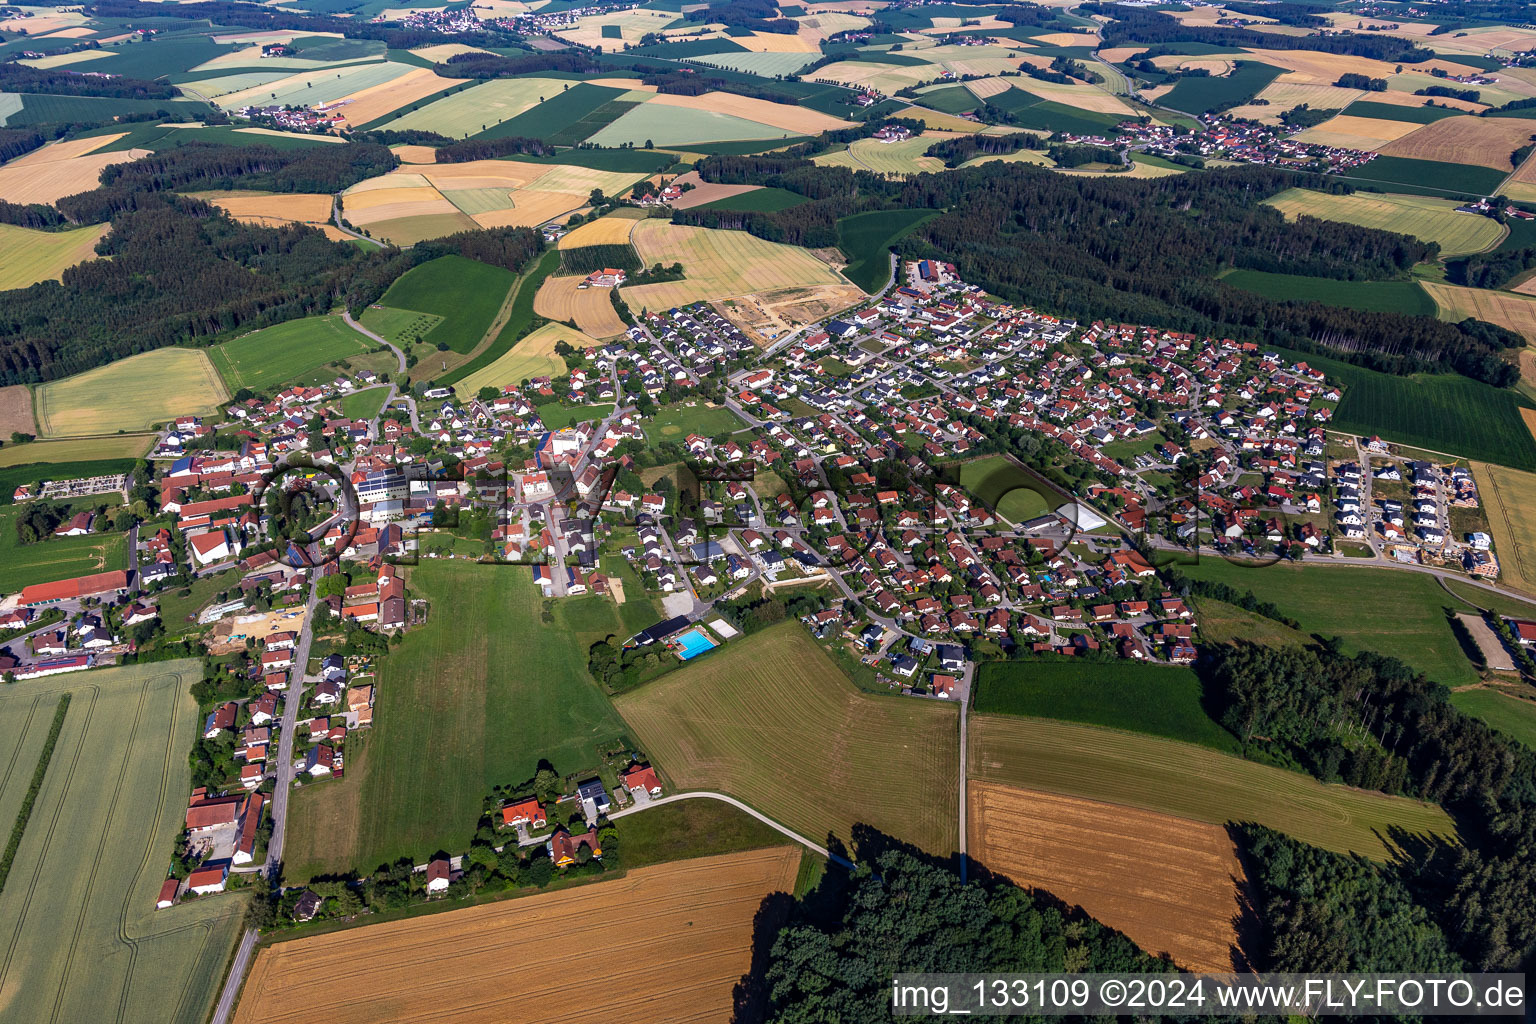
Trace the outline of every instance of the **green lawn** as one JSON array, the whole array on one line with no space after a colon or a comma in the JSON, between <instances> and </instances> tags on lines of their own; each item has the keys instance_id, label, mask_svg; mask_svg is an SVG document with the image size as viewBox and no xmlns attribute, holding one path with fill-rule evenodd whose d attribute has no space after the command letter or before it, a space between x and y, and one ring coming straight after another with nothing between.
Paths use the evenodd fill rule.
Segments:
<instances>
[{"instance_id":1,"label":"green lawn","mask_svg":"<svg viewBox=\"0 0 1536 1024\"><path fill-rule=\"evenodd\" d=\"M1015 524L1019 524L1051 510L1065 500L1006 456L995 455L963 463L959 468L959 483L964 490L996 511L1002 517Z\"/></svg>"},{"instance_id":2,"label":"green lawn","mask_svg":"<svg viewBox=\"0 0 1536 1024\"><path fill-rule=\"evenodd\" d=\"M892 245L923 222L938 215L938 211L923 209L862 212L838 220L838 246L850 262L843 272L845 277L868 293L878 292L890 277L889 251Z\"/></svg>"},{"instance_id":3,"label":"green lawn","mask_svg":"<svg viewBox=\"0 0 1536 1024\"><path fill-rule=\"evenodd\" d=\"M691 434L709 437L742 429L744 425L735 415L725 408L710 408L701 404L692 406L674 405L661 407L653 418L645 424L648 434L660 440L681 440Z\"/></svg>"},{"instance_id":4,"label":"green lawn","mask_svg":"<svg viewBox=\"0 0 1536 1024\"><path fill-rule=\"evenodd\" d=\"M360 321L363 326L399 346L409 345L422 338L442 321L444 317L410 310L373 306L363 312Z\"/></svg>"},{"instance_id":5,"label":"green lawn","mask_svg":"<svg viewBox=\"0 0 1536 1024\"><path fill-rule=\"evenodd\" d=\"M611 405L585 405L573 406L555 402L536 406L540 418L546 427L552 430L559 429L581 422L600 420L614 409Z\"/></svg>"},{"instance_id":6,"label":"green lawn","mask_svg":"<svg viewBox=\"0 0 1536 1024\"><path fill-rule=\"evenodd\" d=\"M366 351L375 345L366 338L346 325L340 316L320 316L291 321L253 332L209 349L210 358L231 393L243 388L261 391L286 383L316 368Z\"/></svg>"},{"instance_id":7,"label":"green lawn","mask_svg":"<svg viewBox=\"0 0 1536 1024\"><path fill-rule=\"evenodd\" d=\"M354 419L370 420L379 413L389 392L387 385L365 389L346 396L340 400L341 413L349 418Z\"/></svg>"},{"instance_id":8,"label":"green lawn","mask_svg":"<svg viewBox=\"0 0 1536 1024\"><path fill-rule=\"evenodd\" d=\"M1451 696L1451 703L1465 713L1481 719L1496 729L1536 751L1536 702L1515 698L1493 690L1481 689L1456 691Z\"/></svg>"},{"instance_id":9,"label":"green lawn","mask_svg":"<svg viewBox=\"0 0 1536 1024\"><path fill-rule=\"evenodd\" d=\"M1435 315L1435 303L1415 280L1387 281L1342 281L1325 278L1247 270L1237 270L1221 278L1226 284L1276 300L1312 300L1335 306L1371 312L1392 312L1407 315Z\"/></svg>"},{"instance_id":10,"label":"green lawn","mask_svg":"<svg viewBox=\"0 0 1536 1024\"><path fill-rule=\"evenodd\" d=\"M419 860L439 849L462 851L472 839L484 797L494 785L523 783L545 759L562 775L596 767L599 747L619 741L626 729L585 669L587 645L620 628L616 609L607 598L570 599L559 605L555 624L541 623L541 597L527 568L425 561L410 571L409 590L430 603L429 623L414 630L381 663L374 720L361 772L302 789L293 800L287 875L290 881L350 869L366 871L405 855ZM598 602L607 603L608 619L601 618Z\"/></svg>"},{"instance_id":11,"label":"green lawn","mask_svg":"<svg viewBox=\"0 0 1536 1024\"><path fill-rule=\"evenodd\" d=\"M701 798L672 803L627 816L616 824L620 830L621 860L624 868L629 869L672 861L789 844L792 840L740 810L716 800Z\"/></svg>"},{"instance_id":12,"label":"green lawn","mask_svg":"<svg viewBox=\"0 0 1536 1024\"><path fill-rule=\"evenodd\" d=\"M456 255L446 255L416 266L394 282L381 299L379 304L399 310L408 310L440 316L444 319L421 337L430 345L445 344L453 351L467 354L478 344L494 320L517 277L513 272Z\"/></svg>"},{"instance_id":13,"label":"green lawn","mask_svg":"<svg viewBox=\"0 0 1536 1024\"><path fill-rule=\"evenodd\" d=\"M1259 568L1239 566L1216 557L1203 557L1198 564L1180 567L1191 578L1222 582L1276 604L1282 613L1299 621L1302 632L1341 636L1347 651L1367 649L1397 657L1444 685L1454 686L1477 682L1478 676L1447 621L1446 610L1465 611L1467 607L1440 588L1433 577L1415 572L1370 567L1278 564Z\"/></svg>"},{"instance_id":14,"label":"green lawn","mask_svg":"<svg viewBox=\"0 0 1536 1024\"><path fill-rule=\"evenodd\" d=\"M1123 661L1104 664L1058 659L1038 662L996 662L983 664L978 672L974 702L976 711L1061 719L1167 737L1235 754L1241 750L1237 738L1209 717L1202 704L1202 683L1193 670Z\"/></svg>"},{"instance_id":15,"label":"green lawn","mask_svg":"<svg viewBox=\"0 0 1536 1024\"><path fill-rule=\"evenodd\" d=\"M806 196L777 187L761 187L752 191L702 204L698 209L737 212L775 212L797 206L809 201Z\"/></svg>"}]
</instances>

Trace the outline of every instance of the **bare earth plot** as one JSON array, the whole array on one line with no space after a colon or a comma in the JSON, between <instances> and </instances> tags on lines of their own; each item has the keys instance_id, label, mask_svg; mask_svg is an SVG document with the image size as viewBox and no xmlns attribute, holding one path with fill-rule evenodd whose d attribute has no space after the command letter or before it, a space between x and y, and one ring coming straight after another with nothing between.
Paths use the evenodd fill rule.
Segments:
<instances>
[{"instance_id":1,"label":"bare earth plot","mask_svg":"<svg viewBox=\"0 0 1536 1024\"><path fill-rule=\"evenodd\" d=\"M1357 853L1380 860L1391 856L1389 832L1401 828L1412 834L1455 835L1452 820L1436 805L1335 785L1325 785L1299 773L1252 762L1195 745L1138 734L1050 720L996 715L971 715L968 759L972 779L1115 803L1218 825L1231 821L1253 821L1338 853Z\"/></svg>"},{"instance_id":2,"label":"bare earth plot","mask_svg":"<svg viewBox=\"0 0 1536 1024\"><path fill-rule=\"evenodd\" d=\"M738 639L651 684L617 697L614 704L646 750L678 788L719 791L732 795L806 837L820 842L831 832L847 842L855 824L863 823L943 857L957 848L958 732L954 707L940 703L870 695L858 691L798 623L787 623Z\"/></svg>"},{"instance_id":3,"label":"bare earth plot","mask_svg":"<svg viewBox=\"0 0 1536 1024\"><path fill-rule=\"evenodd\" d=\"M8 437L13 432L36 434L37 429L32 412L32 391L25 385L10 385L0 388L0 436Z\"/></svg>"},{"instance_id":4,"label":"bare earth plot","mask_svg":"<svg viewBox=\"0 0 1536 1024\"><path fill-rule=\"evenodd\" d=\"M1220 972L1241 968L1236 929L1244 876L1235 845L1226 828L1123 806L974 781L969 783L969 854L992 872L1023 886L1044 889L1121 931L1152 954L1168 953L1184 969Z\"/></svg>"},{"instance_id":5,"label":"bare earth plot","mask_svg":"<svg viewBox=\"0 0 1536 1024\"><path fill-rule=\"evenodd\" d=\"M41 384L35 391L35 413L42 437L73 436L144 430L182 414L204 414L213 412L229 397L205 350L170 347L131 356L74 376Z\"/></svg>"},{"instance_id":6,"label":"bare earth plot","mask_svg":"<svg viewBox=\"0 0 1536 1024\"><path fill-rule=\"evenodd\" d=\"M47 730L58 696L68 690L75 695L0 901L0 989L5 1019L40 1024L109 1021L149 1024L203 1024L244 914L245 901L236 895L216 895L158 912L153 908L182 819L191 782L185 747L196 726L197 708L187 689L201 670L196 662L183 661L114 668L35 680L0 694L0 764L27 762L0 779L0 805L15 815L14 789L27 789L41 744L18 752L15 745Z\"/></svg>"},{"instance_id":7,"label":"bare earth plot","mask_svg":"<svg viewBox=\"0 0 1536 1024\"><path fill-rule=\"evenodd\" d=\"M308 1024L321 1005L330 1024L436 1020L467 1024L510 1024L557 1019L575 1024L626 1021L704 1022L730 1019L734 986L751 964L754 916L769 893L792 891L801 855L798 848L786 846L635 869L621 878L454 911L283 942L260 950L235 1015L236 1024Z\"/></svg>"},{"instance_id":8,"label":"bare earth plot","mask_svg":"<svg viewBox=\"0 0 1536 1024\"><path fill-rule=\"evenodd\" d=\"M670 205L677 209L687 209L757 190L761 186L751 185L732 185L703 182L696 170L679 176L672 182L680 187L689 183L694 187L688 190ZM562 247L565 247L565 239L562 239Z\"/></svg>"},{"instance_id":9,"label":"bare earth plot","mask_svg":"<svg viewBox=\"0 0 1536 1024\"><path fill-rule=\"evenodd\" d=\"M625 300L632 310L663 310L702 301L717 301L725 315L760 339L773 337L802 324L812 322L864 299L863 292L803 248L767 242L744 232L680 226L661 220L648 220L637 223L631 238L644 265L682 263L686 275L684 280L626 287Z\"/></svg>"}]
</instances>

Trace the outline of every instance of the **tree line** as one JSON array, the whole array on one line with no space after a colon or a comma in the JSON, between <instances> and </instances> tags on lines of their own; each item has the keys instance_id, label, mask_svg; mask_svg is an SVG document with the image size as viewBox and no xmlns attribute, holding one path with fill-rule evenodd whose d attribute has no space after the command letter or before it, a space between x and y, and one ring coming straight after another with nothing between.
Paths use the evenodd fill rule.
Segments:
<instances>
[{"instance_id":1,"label":"tree line","mask_svg":"<svg viewBox=\"0 0 1536 1024\"><path fill-rule=\"evenodd\" d=\"M1183 25L1171 15L1148 9L1133 9L1114 4L1086 3L1079 8L1080 14L1103 14L1113 19L1101 28L1104 47L1192 42L1239 49L1246 47L1288 50L1302 49L1366 57L1387 62L1418 63L1433 58L1434 52L1403 38L1384 34L1286 35L1232 26ZM1274 17L1266 6L1266 16Z\"/></svg>"},{"instance_id":2,"label":"tree line","mask_svg":"<svg viewBox=\"0 0 1536 1024\"><path fill-rule=\"evenodd\" d=\"M122 76L106 77L39 69L12 62L0 64L0 91L86 97L106 97L128 99L172 99L181 94L173 85Z\"/></svg>"},{"instance_id":3,"label":"tree line","mask_svg":"<svg viewBox=\"0 0 1536 1024\"><path fill-rule=\"evenodd\" d=\"M153 23L172 18L223 26L233 26L262 30L294 30L311 34L334 34L350 38L383 41L388 48L405 50L434 43L451 42L483 47L504 47L521 43L521 36L504 30L489 28L477 32L447 33L424 27L403 27L397 22L378 22L262 6L235 0L203 0L193 3L166 5L148 0L97 0L84 6L86 13L101 19L124 20L131 24Z\"/></svg>"}]
</instances>

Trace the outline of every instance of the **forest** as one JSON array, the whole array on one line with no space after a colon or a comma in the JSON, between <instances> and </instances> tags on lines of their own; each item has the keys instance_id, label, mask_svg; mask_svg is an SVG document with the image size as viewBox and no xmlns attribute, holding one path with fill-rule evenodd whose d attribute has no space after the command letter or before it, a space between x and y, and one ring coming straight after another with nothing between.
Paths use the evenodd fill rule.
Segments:
<instances>
[{"instance_id":1,"label":"forest","mask_svg":"<svg viewBox=\"0 0 1536 1024\"><path fill-rule=\"evenodd\" d=\"M1109 47L1186 42L1201 43L1237 49L1248 47L1278 49L1301 49L1365 57L1388 62L1419 63L1434 57L1433 51L1420 47L1408 40L1383 33L1319 35L1287 35L1232 26L1184 25L1170 15L1149 9L1133 9L1118 5L1087 3L1078 9L1082 15L1100 14L1115 19L1104 25L1102 32L1103 45Z\"/></svg>"},{"instance_id":2,"label":"forest","mask_svg":"<svg viewBox=\"0 0 1536 1024\"><path fill-rule=\"evenodd\" d=\"M20 63L0 63L0 91L16 93L42 93L57 95L144 99L172 99L180 94L174 86L121 76L105 77L30 68Z\"/></svg>"},{"instance_id":3,"label":"forest","mask_svg":"<svg viewBox=\"0 0 1536 1024\"><path fill-rule=\"evenodd\" d=\"M404 28L397 24L372 22L361 19L307 13L230 0L203 0L182 4L164 4L146 0L96 0L83 6L86 12L98 18L122 20L131 24L174 18L222 26L236 26L261 30L292 30L315 34L332 33L349 38L380 40L391 48L403 50L448 41L474 46L510 46L521 42L520 37L510 32L488 29L480 32L446 33L423 27Z\"/></svg>"},{"instance_id":4,"label":"forest","mask_svg":"<svg viewBox=\"0 0 1536 1024\"><path fill-rule=\"evenodd\" d=\"M1474 287L1493 289L1501 288L1526 271L1536 266L1536 249L1525 248L1513 250L1495 251L1474 254L1447 263L1447 278L1454 283Z\"/></svg>"},{"instance_id":5,"label":"forest","mask_svg":"<svg viewBox=\"0 0 1536 1024\"><path fill-rule=\"evenodd\" d=\"M579 74L595 74L601 70L600 65L580 51L568 50L563 52L522 54L510 56L479 52L467 52L454 55L444 63L436 63L432 69L442 77L487 79L513 77L548 72L567 72Z\"/></svg>"},{"instance_id":6,"label":"forest","mask_svg":"<svg viewBox=\"0 0 1536 1024\"><path fill-rule=\"evenodd\" d=\"M955 262L961 277L1001 297L1062 315L1151 324L1182 331L1250 338L1333 355L1370 368L1398 374L1451 369L1497 386L1508 386L1519 372L1498 353L1524 343L1517 334L1475 320L1452 325L1429 317L1349 310L1309 301L1278 301L1222 284L1215 275L1229 267L1353 280L1391 278L1438 254L1437 246L1403 235L1310 218L1290 222L1259 201L1293 185L1336 193L1349 188L1334 179L1255 167L1146 180L1069 177L1029 165L997 163L894 181L868 171L819 166L786 153L742 156L711 155L696 166L706 182L775 186L805 195L814 201L771 213L729 213L696 209L674 213L676 222L742 229L766 239L814 248L837 245L836 220L852 213L885 208L947 209L900 242L903 256Z\"/></svg>"},{"instance_id":7,"label":"forest","mask_svg":"<svg viewBox=\"0 0 1536 1024\"><path fill-rule=\"evenodd\" d=\"M101 186L136 191L256 189L284 193L336 193L360 181L387 173L399 165L398 158L382 145L367 142L280 150L267 146L234 146L196 142L129 162L110 165L100 175Z\"/></svg>"}]
</instances>

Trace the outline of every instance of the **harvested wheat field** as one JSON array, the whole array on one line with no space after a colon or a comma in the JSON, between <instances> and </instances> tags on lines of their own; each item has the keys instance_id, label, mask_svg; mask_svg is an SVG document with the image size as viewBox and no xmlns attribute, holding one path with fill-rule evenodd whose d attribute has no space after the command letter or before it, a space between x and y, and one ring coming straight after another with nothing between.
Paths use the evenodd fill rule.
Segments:
<instances>
[{"instance_id":1,"label":"harvested wheat field","mask_svg":"<svg viewBox=\"0 0 1536 1024\"><path fill-rule=\"evenodd\" d=\"M1528 158L1505 185L1505 191L1512 198L1519 200L1536 201L1536 159Z\"/></svg>"},{"instance_id":2,"label":"harvested wheat field","mask_svg":"<svg viewBox=\"0 0 1536 1024\"><path fill-rule=\"evenodd\" d=\"M816 54L820 52L821 35L813 30L804 30L794 35L780 33L754 32L750 35L731 37L731 41L753 52L784 52Z\"/></svg>"},{"instance_id":3,"label":"harvested wheat field","mask_svg":"<svg viewBox=\"0 0 1536 1024\"><path fill-rule=\"evenodd\" d=\"M1308 50L1276 50L1246 47L1247 52L1263 62L1294 73L1294 77L1288 77L1288 81L1297 84L1331 85L1343 74L1352 72L1390 80L1396 75L1396 65L1379 60L1351 55Z\"/></svg>"},{"instance_id":4,"label":"harvested wheat field","mask_svg":"<svg viewBox=\"0 0 1536 1024\"><path fill-rule=\"evenodd\" d=\"M635 869L621 878L466 909L278 943L260 950L235 1015L236 1024L307 1024L321 1005L330 1024L394 1021L453 1021L457 1024L510 1024L557 1019L575 1024L620 1021L726 1021L732 1016L734 985L750 967L755 916L768 894L792 891L801 855L796 847L779 847Z\"/></svg>"},{"instance_id":5,"label":"harvested wheat field","mask_svg":"<svg viewBox=\"0 0 1536 1024\"><path fill-rule=\"evenodd\" d=\"M42 436L75 436L140 431L184 414L207 415L230 398L205 349L167 347L133 355L70 377L43 383L36 388L34 411Z\"/></svg>"},{"instance_id":6,"label":"harvested wheat field","mask_svg":"<svg viewBox=\"0 0 1536 1024\"><path fill-rule=\"evenodd\" d=\"M723 92L709 92L697 96L658 94L649 103L695 110L703 110L730 115L799 134L812 135L849 126L847 121L804 107L774 102Z\"/></svg>"},{"instance_id":7,"label":"harvested wheat field","mask_svg":"<svg viewBox=\"0 0 1536 1024\"><path fill-rule=\"evenodd\" d=\"M990 78L980 79L965 83L966 87L978 98L984 99L1004 93L1011 87L1011 83L1002 78Z\"/></svg>"},{"instance_id":8,"label":"harvested wheat field","mask_svg":"<svg viewBox=\"0 0 1536 1024\"><path fill-rule=\"evenodd\" d=\"M596 245L620 245L627 244L636 221L645 218L645 211L631 208L625 208L595 220L581 225L561 238L558 243L559 249L571 249Z\"/></svg>"},{"instance_id":9,"label":"harvested wheat field","mask_svg":"<svg viewBox=\"0 0 1536 1024\"><path fill-rule=\"evenodd\" d=\"M1022 886L1043 889L1121 931L1154 955L1167 952L1180 967L1196 971L1225 972L1246 966L1239 949L1236 922L1243 908L1244 875L1234 842L1224 827L1118 805L981 782L971 781L968 788L969 854L991 871Z\"/></svg>"},{"instance_id":10,"label":"harvested wheat field","mask_svg":"<svg viewBox=\"0 0 1536 1024\"><path fill-rule=\"evenodd\" d=\"M609 288L579 288L585 278L576 276L547 278L535 296L534 309L538 315L557 321L573 321L583 333L599 339L622 334L626 328L613 306Z\"/></svg>"},{"instance_id":11,"label":"harvested wheat field","mask_svg":"<svg viewBox=\"0 0 1536 1024\"><path fill-rule=\"evenodd\" d=\"M1454 163L1471 163L1506 171L1511 170L1510 153L1526 144L1536 130L1536 120L1520 118L1490 117L1451 117L1432 122L1380 149L1384 155Z\"/></svg>"},{"instance_id":12,"label":"harvested wheat field","mask_svg":"<svg viewBox=\"0 0 1536 1024\"><path fill-rule=\"evenodd\" d=\"M1465 287L1425 280L1420 283L1438 306L1440 319L1455 322L1472 317L1502 326L1523 335L1529 343L1536 344L1536 297L1480 288Z\"/></svg>"},{"instance_id":13,"label":"harvested wheat field","mask_svg":"<svg viewBox=\"0 0 1536 1024\"><path fill-rule=\"evenodd\" d=\"M761 187L756 185L730 185L704 182L696 171L690 171L673 179L673 183L682 186L690 183L693 187L671 204L674 209L687 209L753 191Z\"/></svg>"},{"instance_id":14,"label":"harvested wheat field","mask_svg":"<svg viewBox=\"0 0 1536 1024\"><path fill-rule=\"evenodd\" d=\"M397 79L365 88L329 105L327 109L340 112L350 126L358 127L428 96L463 83L469 80L442 77L425 68L416 68Z\"/></svg>"},{"instance_id":15,"label":"harvested wheat field","mask_svg":"<svg viewBox=\"0 0 1536 1024\"><path fill-rule=\"evenodd\" d=\"M7 437L13 432L34 434L38 432L32 415L32 391L25 385L8 385L0 388L0 434Z\"/></svg>"},{"instance_id":16,"label":"harvested wheat field","mask_svg":"<svg viewBox=\"0 0 1536 1024\"><path fill-rule=\"evenodd\" d=\"M1501 568L1501 584L1536 594L1536 474L1474 461L1471 468L1483 501ZM1536 428L1531 416L1526 416L1527 427ZM1522 409L1522 414L1536 413L1536 410Z\"/></svg>"},{"instance_id":17,"label":"harvested wheat field","mask_svg":"<svg viewBox=\"0 0 1536 1024\"><path fill-rule=\"evenodd\" d=\"M1293 188L1279 193L1264 202L1281 211L1288 219L1306 215L1372 228L1409 234L1426 241L1438 242L1443 257L1484 251L1498 245L1506 230L1490 218L1455 212L1458 202L1417 196L1361 193L1334 195Z\"/></svg>"},{"instance_id":18,"label":"harvested wheat field","mask_svg":"<svg viewBox=\"0 0 1536 1024\"><path fill-rule=\"evenodd\" d=\"M535 377L556 375L565 371L565 363L555 352L555 344L562 341L575 348L588 349L599 346L601 341L558 321L544 325L515 343L512 348L488 365L461 379L455 386L460 393L467 395L476 394L482 387L517 384Z\"/></svg>"},{"instance_id":19,"label":"harvested wheat field","mask_svg":"<svg viewBox=\"0 0 1536 1024\"><path fill-rule=\"evenodd\" d=\"M332 197L327 194L278 194L253 191L219 191L188 194L212 204L227 212L238 222L268 226L279 226L285 223L303 223L319 228L334 240L349 237L331 225Z\"/></svg>"},{"instance_id":20,"label":"harvested wheat field","mask_svg":"<svg viewBox=\"0 0 1536 1024\"><path fill-rule=\"evenodd\" d=\"M1295 135L1296 140L1316 144L1365 150L1379 150L1386 145L1423 127L1413 123L1375 118L1340 115Z\"/></svg>"},{"instance_id":21,"label":"harvested wheat field","mask_svg":"<svg viewBox=\"0 0 1536 1024\"><path fill-rule=\"evenodd\" d=\"M520 190L511 193L508 208L473 215L474 223L486 228L510 226L536 226L571 213L585 204L584 198L568 192Z\"/></svg>"},{"instance_id":22,"label":"harvested wheat field","mask_svg":"<svg viewBox=\"0 0 1536 1024\"><path fill-rule=\"evenodd\" d=\"M436 162L436 150L433 146L421 145L402 144L391 148L393 153L405 164L432 164Z\"/></svg>"},{"instance_id":23,"label":"harvested wheat field","mask_svg":"<svg viewBox=\"0 0 1536 1024\"><path fill-rule=\"evenodd\" d=\"M0 200L21 204L50 204L61 198L97 188L100 171L111 164L127 162L149 155L150 151L142 149L96 154L99 148L123 137L123 133L52 143L0 166Z\"/></svg>"}]
</instances>

